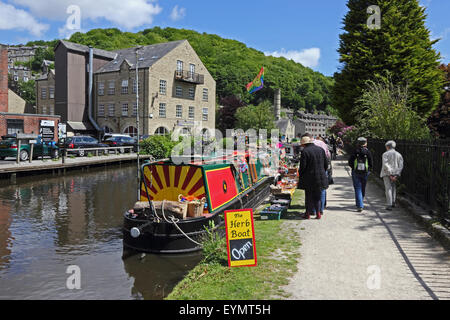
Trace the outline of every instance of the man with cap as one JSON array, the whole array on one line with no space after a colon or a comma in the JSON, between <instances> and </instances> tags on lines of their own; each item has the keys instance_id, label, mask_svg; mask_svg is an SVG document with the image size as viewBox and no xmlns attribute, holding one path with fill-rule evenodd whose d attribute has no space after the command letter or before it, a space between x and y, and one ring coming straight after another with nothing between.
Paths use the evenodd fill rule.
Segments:
<instances>
[{"instance_id":1,"label":"man with cap","mask_svg":"<svg viewBox=\"0 0 450 320\"><path fill-rule=\"evenodd\" d=\"M396 196L396 183L402 172L403 168L403 158L401 154L395 150L396 146L396 141L388 141L385 146L387 151L383 154L382 159L382 168L380 176L384 180L387 206L386 210L390 211L395 208Z\"/></svg>"},{"instance_id":2,"label":"man with cap","mask_svg":"<svg viewBox=\"0 0 450 320\"><path fill-rule=\"evenodd\" d=\"M361 213L364 209L364 204L365 192L369 174L373 167L373 159L372 155L370 151L367 147L367 138L362 137L357 140L357 144L356 149L349 159L348 164L352 170L352 176L353 184L355 192L355 196L357 211Z\"/></svg>"},{"instance_id":3,"label":"man with cap","mask_svg":"<svg viewBox=\"0 0 450 320\"><path fill-rule=\"evenodd\" d=\"M308 220L315 211L317 219L321 219L322 215L321 208L321 195L323 190L328 188L328 180L326 174L328 167L325 151L321 148L315 145L312 139L308 135L302 136L301 143L303 149L300 160L299 175L300 173L298 188L305 190L306 217Z\"/></svg>"}]
</instances>

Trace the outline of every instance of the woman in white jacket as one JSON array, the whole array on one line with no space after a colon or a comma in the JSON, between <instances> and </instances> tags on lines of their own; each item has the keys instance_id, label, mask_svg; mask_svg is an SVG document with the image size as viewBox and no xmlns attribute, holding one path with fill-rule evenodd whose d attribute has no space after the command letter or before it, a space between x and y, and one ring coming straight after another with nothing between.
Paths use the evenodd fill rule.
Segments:
<instances>
[{"instance_id":1,"label":"woman in white jacket","mask_svg":"<svg viewBox=\"0 0 450 320\"><path fill-rule=\"evenodd\" d=\"M385 186L386 197L387 205L386 210L390 211L395 207L396 197L396 182L401 175L403 168L403 158L401 154L395 150L396 146L395 141L388 141L386 144L386 148L387 152L384 153L382 157L382 163L381 178L383 178Z\"/></svg>"}]
</instances>

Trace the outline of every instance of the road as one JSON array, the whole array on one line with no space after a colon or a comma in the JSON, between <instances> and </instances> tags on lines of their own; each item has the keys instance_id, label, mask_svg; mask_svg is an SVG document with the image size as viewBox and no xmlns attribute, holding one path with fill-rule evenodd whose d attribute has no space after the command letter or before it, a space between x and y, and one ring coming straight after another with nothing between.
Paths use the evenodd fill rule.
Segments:
<instances>
[{"instance_id":1,"label":"road","mask_svg":"<svg viewBox=\"0 0 450 320\"><path fill-rule=\"evenodd\" d=\"M369 182L366 198L366 210L361 213L356 212L352 181L345 160L341 159L334 163L334 171L335 185L331 186L328 192L328 207L322 220L310 219L299 222L289 221L285 223L298 223L300 239L302 243L300 250L301 257L298 264L298 272L284 289L291 294L291 299L298 300L407 300L450 299L450 253L427 234L403 208L398 208L391 212L385 210L384 190L374 184Z\"/></svg>"}]
</instances>

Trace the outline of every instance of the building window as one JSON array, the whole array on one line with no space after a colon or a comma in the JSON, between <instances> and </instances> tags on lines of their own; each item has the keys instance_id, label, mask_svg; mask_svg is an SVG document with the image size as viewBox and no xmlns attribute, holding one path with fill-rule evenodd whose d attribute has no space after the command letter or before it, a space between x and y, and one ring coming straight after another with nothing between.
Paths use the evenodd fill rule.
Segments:
<instances>
[{"instance_id":1,"label":"building window","mask_svg":"<svg viewBox=\"0 0 450 320\"><path fill-rule=\"evenodd\" d=\"M203 101L208 101L208 98L209 92L207 88L204 88L203 91Z\"/></svg>"},{"instance_id":2,"label":"building window","mask_svg":"<svg viewBox=\"0 0 450 320\"><path fill-rule=\"evenodd\" d=\"M183 88L180 86L176 86L176 93L175 93L177 97L182 97L183 95Z\"/></svg>"},{"instance_id":3,"label":"building window","mask_svg":"<svg viewBox=\"0 0 450 320\"><path fill-rule=\"evenodd\" d=\"M167 83L165 80L160 80L160 94L165 95L166 95Z\"/></svg>"},{"instance_id":4,"label":"building window","mask_svg":"<svg viewBox=\"0 0 450 320\"><path fill-rule=\"evenodd\" d=\"M133 105L133 116L137 116L137 102L134 102Z\"/></svg>"},{"instance_id":5,"label":"building window","mask_svg":"<svg viewBox=\"0 0 450 320\"><path fill-rule=\"evenodd\" d=\"M188 115L190 120L194 120L195 116L195 107L191 106L189 108L189 115Z\"/></svg>"},{"instance_id":6,"label":"building window","mask_svg":"<svg viewBox=\"0 0 450 320\"><path fill-rule=\"evenodd\" d=\"M176 118L182 118L183 114L183 107L181 105L177 105L176 108Z\"/></svg>"},{"instance_id":7,"label":"building window","mask_svg":"<svg viewBox=\"0 0 450 320\"><path fill-rule=\"evenodd\" d=\"M189 71L190 69L189 73L189 77L192 79L194 77L195 71L195 66L194 64L190 64L190 68Z\"/></svg>"},{"instance_id":8,"label":"building window","mask_svg":"<svg viewBox=\"0 0 450 320\"><path fill-rule=\"evenodd\" d=\"M109 81L108 94L109 95L114 95L115 93L115 81L113 80L114 81Z\"/></svg>"},{"instance_id":9,"label":"building window","mask_svg":"<svg viewBox=\"0 0 450 320\"><path fill-rule=\"evenodd\" d=\"M98 116L100 117L104 117L105 115L105 108L104 104L100 104L98 108Z\"/></svg>"},{"instance_id":10,"label":"building window","mask_svg":"<svg viewBox=\"0 0 450 320\"><path fill-rule=\"evenodd\" d=\"M99 82L98 85L98 94L99 96L103 96L104 95L105 83L103 82Z\"/></svg>"},{"instance_id":11,"label":"building window","mask_svg":"<svg viewBox=\"0 0 450 320\"><path fill-rule=\"evenodd\" d=\"M54 99L54 87L50 87L49 90L49 97L50 99Z\"/></svg>"},{"instance_id":12,"label":"building window","mask_svg":"<svg viewBox=\"0 0 450 320\"><path fill-rule=\"evenodd\" d=\"M202 120L204 121L208 121L208 113L209 109L207 108L203 108L202 111Z\"/></svg>"},{"instance_id":13,"label":"building window","mask_svg":"<svg viewBox=\"0 0 450 320\"><path fill-rule=\"evenodd\" d=\"M47 107L46 106L42 106L42 114L45 114L43 115L47 114Z\"/></svg>"},{"instance_id":14,"label":"building window","mask_svg":"<svg viewBox=\"0 0 450 320\"><path fill-rule=\"evenodd\" d=\"M160 103L159 110L159 117L162 118L166 118L166 104L164 103Z\"/></svg>"},{"instance_id":15,"label":"building window","mask_svg":"<svg viewBox=\"0 0 450 320\"><path fill-rule=\"evenodd\" d=\"M128 80L124 80L122 81L121 92L123 94L128 94Z\"/></svg>"},{"instance_id":16,"label":"building window","mask_svg":"<svg viewBox=\"0 0 450 320\"><path fill-rule=\"evenodd\" d=\"M180 73L183 71L183 61L178 60L177 63L177 72Z\"/></svg>"},{"instance_id":17,"label":"building window","mask_svg":"<svg viewBox=\"0 0 450 320\"><path fill-rule=\"evenodd\" d=\"M126 128L123 133L126 134L131 135L129 136L133 137L137 136L137 128L132 126L130 126Z\"/></svg>"},{"instance_id":18,"label":"building window","mask_svg":"<svg viewBox=\"0 0 450 320\"><path fill-rule=\"evenodd\" d=\"M136 80L133 80L133 84L132 93L135 93L133 94L137 93L137 89Z\"/></svg>"},{"instance_id":19,"label":"building window","mask_svg":"<svg viewBox=\"0 0 450 320\"><path fill-rule=\"evenodd\" d=\"M52 104L49 108L49 113L50 115L54 115L55 114L54 110L54 106Z\"/></svg>"},{"instance_id":20,"label":"building window","mask_svg":"<svg viewBox=\"0 0 450 320\"><path fill-rule=\"evenodd\" d=\"M194 99L195 99L195 88L189 88L189 98Z\"/></svg>"},{"instance_id":21,"label":"building window","mask_svg":"<svg viewBox=\"0 0 450 320\"><path fill-rule=\"evenodd\" d=\"M115 115L115 105L113 104L109 104L108 107L108 114L110 117L114 117Z\"/></svg>"},{"instance_id":22,"label":"building window","mask_svg":"<svg viewBox=\"0 0 450 320\"><path fill-rule=\"evenodd\" d=\"M124 116L124 117L128 116L128 105L129 104L126 103L122 104L122 116Z\"/></svg>"},{"instance_id":23,"label":"building window","mask_svg":"<svg viewBox=\"0 0 450 320\"><path fill-rule=\"evenodd\" d=\"M169 131L164 127L160 127L155 131L155 135L168 135L169 133Z\"/></svg>"},{"instance_id":24,"label":"building window","mask_svg":"<svg viewBox=\"0 0 450 320\"><path fill-rule=\"evenodd\" d=\"M46 88L41 88L41 99L47 99L47 92Z\"/></svg>"},{"instance_id":25,"label":"building window","mask_svg":"<svg viewBox=\"0 0 450 320\"><path fill-rule=\"evenodd\" d=\"M22 119L7 119L7 134L11 134L22 133L24 132L24 120Z\"/></svg>"}]
</instances>

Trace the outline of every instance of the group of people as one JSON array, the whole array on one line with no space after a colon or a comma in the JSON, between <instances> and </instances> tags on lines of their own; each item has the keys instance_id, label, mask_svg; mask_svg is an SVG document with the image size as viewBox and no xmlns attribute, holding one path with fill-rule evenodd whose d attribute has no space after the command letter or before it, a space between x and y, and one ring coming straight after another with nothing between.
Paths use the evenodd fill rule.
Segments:
<instances>
[{"instance_id":1,"label":"group of people","mask_svg":"<svg viewBox=\"0 0 450 320\"><path fill-rule=\"evenodd\" d=\"M298 184L298 188L305 191L305 205L306 209L305 218L310 219L311 215L315 215L317 219L322 219L326 205L326 191L329 187L329 185L334 183L332 176L332 167L331 163L333 156L329 149L330 142L320 137L316 138L309 134L304 134L301 138L300 160L299 171L300 175ZM367 146L367 138L358 138L355 151L350 156L348 163L352 171L352 177L355 194L356 210L361 213L364 209L364 200L366 192L366 187L370 173L373 171L373 158L371 153ZM386 142L386 151L382 157L382 165L381 176L384 180L386 195L386 210L392 210L396 205L396 183L402 172L403 168L403 158L401 154L395 150L397 144L393 141Z\"/></svg>"}]
</instances>

